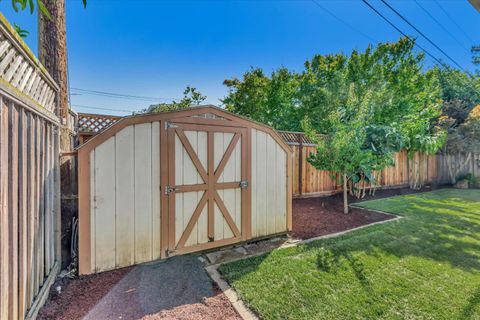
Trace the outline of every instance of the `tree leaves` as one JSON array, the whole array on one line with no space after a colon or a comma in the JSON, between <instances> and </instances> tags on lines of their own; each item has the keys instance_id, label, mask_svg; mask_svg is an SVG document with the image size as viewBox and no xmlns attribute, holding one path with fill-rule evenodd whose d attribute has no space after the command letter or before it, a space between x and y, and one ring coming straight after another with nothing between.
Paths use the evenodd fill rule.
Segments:
<instances>
[{"instance_id":1,"label":"tree leaves","mask_svg":"<svg viewBox=\"0 0 480 320\"><path fill-rule=\"evenodd\" d=\"M173 101L170 103L165 103L155 104L150 106L146 109L140 111L139 113L150 113L165 112L183 109L193 106L199 105L205 101L207 97L201 94L195 87L187 86L183 92L184 96L180 101Z\"/></svg>"},{"instance_id":2,"label":"tree leaves","mask_svg":"<svg viewBox=\"0 0 480 320\"><path fill-rule=\"evenodd\" d=\"M21 28L18 24L14 23L14 28L17 33L18 33L21 38L25 38L29 35L29 31L26 30Z\"/></svg>"},{"instance_id":3,"label":"tree leaves","mask_svg":"<svg viewBox=\"0 0 480 320\"><path fill-rule=\"evenodd\" d=\"M37 4L39 9L42 13L45 16L50 20L52 20L51 14L50 13L42 1L43 0L37 0Z\"/></svg>"},{"instance_id":4,"label":"tree leaves","mask_svg":"<svg viewBox=\"0 0 480 320\"><path fill-rule=\"evenodd\" d=\"M28 7L31 15L32 14L33 14L35 9L35 5L34 0L13 0L11 1L12 5L12 9L13 8L15 12L23 11L24 10ZM37 6L41 13L50 20L52 20L52 19L51 15L46 6L44 2L43 1L45 0L36 0ZM85 9L87 6L87 0L82 0L82 3ZM49 0L52 1L56 1L54 0Z\"/></svg>"}]
</instances>

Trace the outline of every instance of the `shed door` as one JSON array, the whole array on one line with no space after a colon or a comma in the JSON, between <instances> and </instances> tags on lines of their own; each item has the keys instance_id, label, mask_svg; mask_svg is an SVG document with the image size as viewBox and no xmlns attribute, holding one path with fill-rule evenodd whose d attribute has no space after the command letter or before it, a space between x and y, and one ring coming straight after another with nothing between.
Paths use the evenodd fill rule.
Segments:
<instances>
[{"instance_id":1,"label":"shed door","mask_svg":"<svg viewBox=\"0 0 480 320\"><path fill-rule=\"evenodd\" d=\"M168 249L170 254L190 252L212 248L237 242L245 238L244 233L246 218L250 211L245 204L248 185L246 167L246 128L191 124L167 123L168 139L168 179L169 185L165 187L165 191L168 195L169 212L169 240Z\"/></svg>"}]
</instances>

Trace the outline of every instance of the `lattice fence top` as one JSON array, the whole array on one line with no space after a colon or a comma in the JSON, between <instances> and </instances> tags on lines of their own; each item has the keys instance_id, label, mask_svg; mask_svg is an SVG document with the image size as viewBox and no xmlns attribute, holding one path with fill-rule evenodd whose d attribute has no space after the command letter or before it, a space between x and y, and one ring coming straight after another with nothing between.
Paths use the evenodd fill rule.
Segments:
<instances>
[{"instance_id":1,"label":"lattice fence top","mask_svg":"<svg viewBox=\"0 0 480 320\"><path fill-rule=\"evenodd\" d=\"M118 116L97 114L78 113L78 121L79 133L98 133L103 130L107 128L123 117Z\"/></svg>"},{"instance_id":2,"label":"lattice fence top","mask_svg":"<svg viewBox=\"0 0 480 320\"><path fill-rule=\"evenodd\" d=\"M278 132L287 144L292 145L299 145L301 140L303 145L308 146L316 145L314 141L313 141L302 132L282 131L278 131Z\"/></svg>"},{"instance_id":3,"label":"lattice fence top","mask_svg":"<svg viewBox=\"0 0 480 320\"><path fill-rule=\"evenodd\" d=\"M123 117L110 115L96 114L78 113L78 130L80 134L85 133L95 134L99 133L113 124ZM277 131L287 144L292 145L299 145L299 138L301 137L303 145L308 146L313 146L316 144L302 132L282 131ZM209 118L210 117L202 115L201 117Z\"/></svg>"},{"instance_id":4,"label":"lattice fence top","mask_svg":"<svg viewBox=\"0 0 480 320\"><path fill-rule=\"evenodd\" d=\"M14 91L18 94L26 96L39 106L54 114L56 111L56 94L58 90L58 86L38 60L31 52L23 41L13 29L3 16L0 13L0 82Z\"/></svg>"}]
</instances>

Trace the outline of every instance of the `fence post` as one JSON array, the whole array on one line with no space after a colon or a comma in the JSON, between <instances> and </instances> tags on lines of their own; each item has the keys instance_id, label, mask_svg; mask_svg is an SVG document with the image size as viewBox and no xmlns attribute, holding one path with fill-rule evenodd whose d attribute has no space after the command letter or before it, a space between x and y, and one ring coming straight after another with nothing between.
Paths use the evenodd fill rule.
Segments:
<instances>
[{"instance_id":1,"label":"fence post","mask_svg":"<svg viewBox=\"0 0 480 320\"><path fill-rule=\"evenodd\" d=\"M303 191L302 192L303 186L302 187L303 173L303 133L302 133L297 134L297 135L299 146L299 169L298 178L299 192L300 196L302 195Z\"/></svg>"}]
</instances>

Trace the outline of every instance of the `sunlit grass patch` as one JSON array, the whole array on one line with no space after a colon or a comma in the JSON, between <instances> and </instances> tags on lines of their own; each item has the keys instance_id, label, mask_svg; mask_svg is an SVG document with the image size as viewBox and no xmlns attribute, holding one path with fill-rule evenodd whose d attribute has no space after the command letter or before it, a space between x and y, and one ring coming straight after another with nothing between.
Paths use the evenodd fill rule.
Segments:
<instances>
[{"instance_id":1,"label":"sunlit grass patch","mask_svg":"<svg viewBox=\"0 0 480 320\"><path fill-rule=\"evenodd\" d=\"M480 319L480 190L464 190L444 189L433 192L375 200L356 204L363 207L402 215L404 219L356 231L340 237L322 240L298 247L273 251L266 255L232 263L222 266L220 271L251 308L264 319L470 319Z\"/></svg>"}]
</instances>

